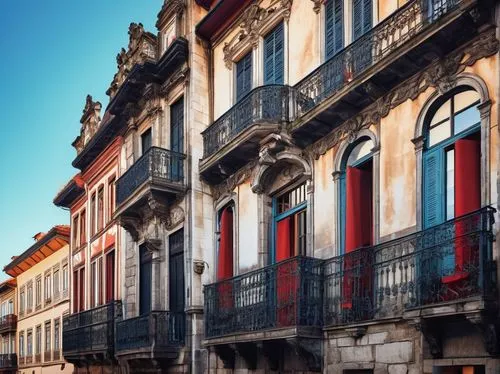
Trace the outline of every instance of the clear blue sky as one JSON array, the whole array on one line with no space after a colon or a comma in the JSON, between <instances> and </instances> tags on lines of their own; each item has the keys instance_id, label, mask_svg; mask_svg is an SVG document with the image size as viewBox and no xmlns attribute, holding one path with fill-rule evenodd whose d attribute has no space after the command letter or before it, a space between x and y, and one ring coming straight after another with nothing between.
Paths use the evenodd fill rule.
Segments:
<instances>
[{"instance_id":1,"label":"clear blue sky","mask_svg":"<svg viewBox=\"0 0 500 374\"><path fill-rule=\"evenodd\" d=\"M147 30L157 34L154 25L163 0L46 0L42 1L24 0L3 0L0 15L0 241L0 269L9 262L11 257L21 253L33 243L32 236L37 232L46 231L56 224L69 224L69 213L54 206L52 200L60 188L77 172L70 164L77 154L71 144L81 128L79 122L87 93L91 94L106 107L109 98L104 94L116 71L116 55L120 49L128 46L128 27L131 22L142 22ZM0 279L7 277L2 273Z\"/></svg>"}]
</instances>

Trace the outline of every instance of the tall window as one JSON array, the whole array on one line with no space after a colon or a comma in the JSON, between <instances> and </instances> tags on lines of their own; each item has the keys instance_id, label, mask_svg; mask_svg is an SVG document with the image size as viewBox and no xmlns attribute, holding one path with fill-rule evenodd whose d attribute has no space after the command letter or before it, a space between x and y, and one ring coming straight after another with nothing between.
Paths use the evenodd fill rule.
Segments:
<instances>
[{"instance_id":1,"label":"tall window","mask_svg":"<svg viewBox=\"0 0 500 374\"><path fill-rule=\"evenodd\" d=\"M69 284L69 277L68 266L69 265L65 264L62 269L62 287L63 293L67 292Z\"/></svg>"},{"instance_id":2,"label":"tall window","mask_svg":"<svg viewBox=\"0 0 500 374\"><path fill-rule=\"evenodd\" d=\"M177 153L172 155L171 164L171 176L173 180L182 180L183 176L183 163L180 154L184 153L184 99L182 98L170 106L170 131L171 151L175 152Z\"/></svg>"},{"instance_id":3,"label":"tall window","mask_svg":"<svg viewBox=\"0 0 500 374\"><path fill-rule=\"evenodd\" d=\"M51 274L47 274L45 277L44 285L44 289L45 301L49 303L52 297L52 284L51 279L52 281Z\"/></svg>"},{"instance_id":4,"label":"tall window","mask_svg":"<svg viewBox=\"0 0 500 374\"><path fill-rule=\"evenodd\" d=\"M301 185L273 199L273 205L275 248L274 260L277 262L282 261L297 255L305 255L306 249L306 209L307 205L306 184Z\"/></svg>"},{"instance_id":5,"label":"tall window","mask_svg":"<svg viewBox=\"0 0 500 374\"><path fill-rule=\"evenodd\" d=\"M97 230L100 231L104 226L104 188L102 185L98 190L98 194L97 203L98 205L97 210L98 214L97 219Z\"/></svg>"},{"instance_id":6,"label":"tall window","mask_svg":"<svg viewBox=\"0 0 500 374\"><path fill-rule=\"evenodd\" d=\"M236 101L238 101L248 93L252 88L252 52L249 52L236 63Z\"/></svg>"},{"instance_id":7,"label":"tall window","mask_svg":"<svg viewBox=\"0 0 500 374\"><path fill-rule=\"evenodd\" d=\"M54 351L56 352L60 351L60 319L58 318L54 320Z\"/></svg>"},{"instance_id":8,"label":"tall window","mask_svg":"<svg viewBox=\"0 0 500 374\"><path fill-rule=\"evenodd\" d=\"M41 354L42 344L42 329L41 325L40 325L36 327L36 332L35 355L39 355Z\"/></svg>"},{"instance_id":9,"label":"tall window","mask_svg":"<svg viewBox=\"0 0 500 374\"><path fill-rule=\"evenodd\" d=\"M41 304L42 300L42 281L41 276L36 279L36 287L35 291L36 295L36 305L37 309Z\"/></svg>"},{"instance_id":10,"label":"tall window","mask_svg":"<svg viewBox=\"0 0 500 374\"><path fill-rule=\"evenodd\" d=\"M139 249L140 255L139 283L139 315L145 315L151 313L152 303L152 259L151 252L144 246L146 245L141 245Z\"/></svg>"},{"instance_id":11,"label":"tall window","mask_svg":"<svg viewBox=\"0 0 500 374\"><path fill-rule=\"evenodd\" d=\"M112 219L115 207L115 181L116 179L114 175L113 177L109 179L108 184L108 213L107 218L109 222Z\"/></svg>"},{"instance_id":12,"label":"tall window","mask_svg":"<svg viewBox=\"0 0 500 374\"><path fill-rule=\"evenodd\" d=\"M27 287L27 296L26 294L27 302L27 311L29 314L32 310L33 306L33 286L32 282L30 282Z\"/></svg>"},{"instance_id":13,"label":"tall window","mask_svg":"<svg viewBox=\"0 0 500 374\"><path fill-rule=\"evenodd\" d=\"M54 295L54 299L55 298L59 297L60 291L60 271L59 269L55 269L53 275L53 285L54 289L53 291Z\"/></svg>"},{"instance_id":14,"label":"tall window","mask_svg":"<svg viewBox=\"0 0 500 374\"><path fill-rule=\"evenodd\" d=\"M27 331L27 356L30 357L33 355L33 339L32 330L30 329L28 330Z\"/></svg>"},{"instance_id":15,"label":"tall window","mask_svg":"<svg viewBox=\"0 0 500 374\"><path fill-rule=\"evenodd\" d=\"M264 39L264 85L275 84L284 84L284 78L284 28L283 23L281 23L273 29Z\"/></svg>"},{"instance_id":16,"label":"tall window","mask_svg":"<svg viewBox=\"0 0 500 374\"><path fill-rule=\"evenodd\" d=\"M20 314L24 314L25 310L25 304L26 300L25 295L25 291L23 287L20 292L19 301L19 308Z\"/></svg>"},{"instance_id":17,"label":"tall window","mask_svg":"<svg viewBox=\"0 0 500 374\"><path fill-rule=\"evenodd\" d=\"M20 332L19 337L19 353L20 357L24 357L25 355L25 347L24 336L24 332Z\"/></svg>"},{"instance_id":18,"label":"tall window","mask_svg":"<svg viewBox=\"0 0 500 374\"><path fill-rule=\"evenodd\" d=\"M115 283L115 252L111 251L106 254L106 303L113 301L115 297L114 293Z\"/></svg>"},{"instance_id":19,"label":"tall window","mask_svg":"<svg viewBox=\"0 0 500 374\"><path fill-rule=\"evenodd\" d=\"M152 145L152 130L153 129L149 128L141 134L141 149L143 155Z\"/></svg>"},{"instance_id":20,"label":"tall window","mask_svg":"<svg viewBox=\"0 0 500 374\"><path fill-rule=\"evenodd\" d=\"M74 271L73 276L73 311L76 313L84 310L85 306L85 268L83 267Z\"/></svg>"},{"instance_id":21,"label":"tall window","mask_svg":"<svg viewBox=\"0 0 500 374\"><path fill-rule=\"evenodd\" d=\"M72 230L72 238L73 246L75 249L79 245L77 240L78 238L78 215L75 215L73 218L73 223L71 228Z\"/></svg>"},{"instance_id":22,"label":"tall window","mask_svg":"<svg viewBox=\"0 0 500 374\"><path fill-rule=\"evenodd\" d=\"M80 245L82 245L86 243L86 213L85 209L83 209L80 214Z\"/></svg>"},{"instance_id":23,"label":"tall window","mask_svg":"<svg viewBox=\"0 0 500 374\"><path fill-rule=\"evenodd\" d=\"M372 8L372 0L353 0L353 9L352 13L353 31L352 29L353 41L359 38L366 33L371 30L372 26L372 19L373 15Z\"/></svg>"},{"instance_id":24,"label":"tall window","mask_svg":"<svg viewBox=\"0 0 500 374\"><path fill-rule=\"evenodd\" d=\"M224 280L233 276L233 256L234 252L233 241L234 223L233 214L233 204L225 207L218 213L218 226L219 238L217 251L218 249L217 280Z\"/></svg>"},{"instance_id":25,"label":"tall window","mask_svg":"<svg viewBox=\"0 0 500 374\"><path fill-rule=\"evenodd\" d=\"M102 304L102 285L103 259L104 258L100 257L94 261L91 265L91 280L92 284L91 299L91 308Z\"/></svg>"},{"instance_id":26,"label":"tall window","mask_svg":"<svg viewBox=\"0 0 500 374\"><path fill-rule=\"evenodd\" d=\"M325 53L326 59L329 59L342 49L344 45L343 38L343 0L325 0Z\"/></svg>"},{"instance_id":27,"label":"tall window","mask_svg":"<svg viewBox=\"0 0 500 374\"><path fill-rule=\"evenodd\" d=\"M93 236L96 232L96 193L94 192L91 197L90 207L91 223L91 235Z\"/></svg>"},{"instance_id":28,"label":"tall window","mask_svg":"<svg viewBox=\"0 0 500 374\"><path fill-rule=\"evenodd\" d=\"M51 352L52 347L51 346L52 331L51 330L51 323L50 321L45 323L45 351L46 353Z\"/></svg>"},{"instance_id":29,"label":"tall window","mask_svg":"<svg viewBox=\"0 0 500 374\"><path fill-rule=\"evenodd\" d=\"M480 114L477 106L480 101L478 93L466 87L459 87L450 95L444 97L436 103L429 113L426 118L427 129L426 144L423 160L423 228L429 228L451 219L465 215L481 208L481 166ZM456 243L452 246L442 246L441 263L435 264L440 270L443 277L443 282L450 283L461 279L466 276L465 268L469 266L478 253L469 245L460 245ZM456 235L464 231L458 222L455 228Z\"/></svg>"}]
</instances>

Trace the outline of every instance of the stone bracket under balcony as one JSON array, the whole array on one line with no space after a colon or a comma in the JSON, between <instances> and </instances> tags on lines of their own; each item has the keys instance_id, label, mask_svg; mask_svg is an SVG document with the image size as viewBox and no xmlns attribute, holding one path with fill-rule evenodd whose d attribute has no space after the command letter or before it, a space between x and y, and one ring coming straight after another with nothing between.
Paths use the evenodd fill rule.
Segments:
<instances>
[{"instance_id":1,"label":"stone bracket under balcony","mask_svg":"<svg viewBox=\"0 0 500 374\"><path fill-rule=\"evenodd\" d=\"M446 79L456 71L449 71L451 63L444 63L426 76L425 69L437 61L442 61L449 54L476 38L484 27L489 10L475 0L457 0L434 3L435 10L428 9L429 1L411 0L368 32L321 65L293 87L296 98L295 122L290 123L289 130L299 146L306 147L326 137L336 128L349 121L346 130L355 132L362 126L367 126L388 114L391 105L403 102L408 98L413 99L419 90L424 90L430 85L442 88L452 80ZM393 94L389 92L419 73L421 78L415 80L416 86L403 86ZM366 113L359 113L366 109Z\"/></svg>"},{"instance_id":2,"label":"stone bracket under balcony","mask_svg":"<svg viewBox=\"0 0 500 374\"><path fill-rule=\"evenodd\" d=\"M292 117L293 105L290 104L292 100L291 87L282 85L268 85L255 88L251 91L214 122L202 133L204 150L203 158L200 162L200 172L202 177L211 184L219 183L244 165L251 159L255 158L259 155L260 142L269 134L279 132L281 128L288 124Z\"/></svg>"},{"instance_id":3,"label":"stone bracket under balcony","mask_svg":"<svg viewBox=\"0 0 500 374\"><path fill-rule=\"evenodd\" d=\"M157 217L169 226L175 224L184 217L184 213L180 207L172 207L175 201L185 194L186 189L184 179L184 165L185 155L157 147L152 147L137 160L116 182L116 209L114 215L122 226L137 240L139 234L142 230L142 226L153 217Z\"/></svg>"}]
</instances>

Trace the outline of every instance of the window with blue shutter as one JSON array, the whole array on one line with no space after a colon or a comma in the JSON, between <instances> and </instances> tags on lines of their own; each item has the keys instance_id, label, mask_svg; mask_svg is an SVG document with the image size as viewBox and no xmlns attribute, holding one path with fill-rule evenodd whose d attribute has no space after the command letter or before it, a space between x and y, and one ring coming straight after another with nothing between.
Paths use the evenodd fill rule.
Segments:
<instances>
[{"instance_id":1,"label":"window with blue shutter","mask_svg":"<svg viewBox=\"0 0 500 374\"><path fill-rule=\"evenodd\" d=\"M252 52L248 52L236 65L236 100L238 101L248 93L252 88Z\"/></svg>"},{"instance_id":2,"label":"window with blue shutter","mask_svg":"<svg viewBox=\"0 0 500 374\"><path fill-rule=\"evenodd\" d=\"M264 85L275 84L284 84L284 30L283 23L281 23L273 29L264 39Z\"/></svg>"},{"instance_id":3,"label":"window with blue shutter","mask_svg":"<svg viewBox=\"0 0 500 374\"><path fill-rule=\"evenodd\" d=\"M330 58L343 48L343 0L327 0L325 6L325 52L326 60Z\"/></svg>"},{"instance_id":4,"label":"window with blue shutter","mask_svg":"<svg viewBox=\"0 0 500 374\"><path fill-rule=\"evenodd\" d=\"M367 32L371 30L372 26L372 0L353 0L353 41L359 38Z\"/></svg>"},{"instance_id":5,"label":"window with blue shutter","mask_svg":"<svg viewBox=\"0 0 500 374\"><path fill-rule=\"evenodd\" d=\"M171 176L174 181L182 180L183 176L183 161L180 156L184 151L184 101L182 97L170 107L170 135L171 151L177 152L171 156Z\"/></svg>"},{"instance_id":6,"label":"window with blue shutter","mask_svg":"<svg viewBox=\"0 0 500 374\"><path fill-rule=\"evenodd\" d=\"M432 227L444 222L444 201L443 197L444 191L443 174L444 166L443 149L440 148L433 151L428 151L424 154L423 165L423 187L424 191L423 222L424 229Z\"/></svg>"}]
</instances>

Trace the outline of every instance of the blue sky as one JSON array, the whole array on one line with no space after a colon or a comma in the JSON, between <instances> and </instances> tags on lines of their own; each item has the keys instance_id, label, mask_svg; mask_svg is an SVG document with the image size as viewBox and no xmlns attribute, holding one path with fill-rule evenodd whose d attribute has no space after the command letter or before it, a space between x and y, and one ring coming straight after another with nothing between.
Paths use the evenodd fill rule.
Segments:
<instances>
[{"instance_id":1,"label":"blue sky","mask_svg":"<svg viewBox=\"0 0 500 374\"><path fill-rule=\"evenodd\" d=\"M163 0L97 0L75 1L53 0L36 1L30 0L3 0L0 15L0 102L2 107L0 111L0 268L10 261L11 256L20 254L33 243L32 236L37 232L46 231L56 224L69 224L69 213L54 206L52 200L58 191L77 171L70 165L76 154L71 144L79 132L82 111L87 93L106 106L109 100L105 93L116 71L116 55L120 49L128 45L128 27L131 22L142 22L147 30L156 33L154 25ZM7 277L2 272L0 279Z\"/></svg>"}]
</instances>

